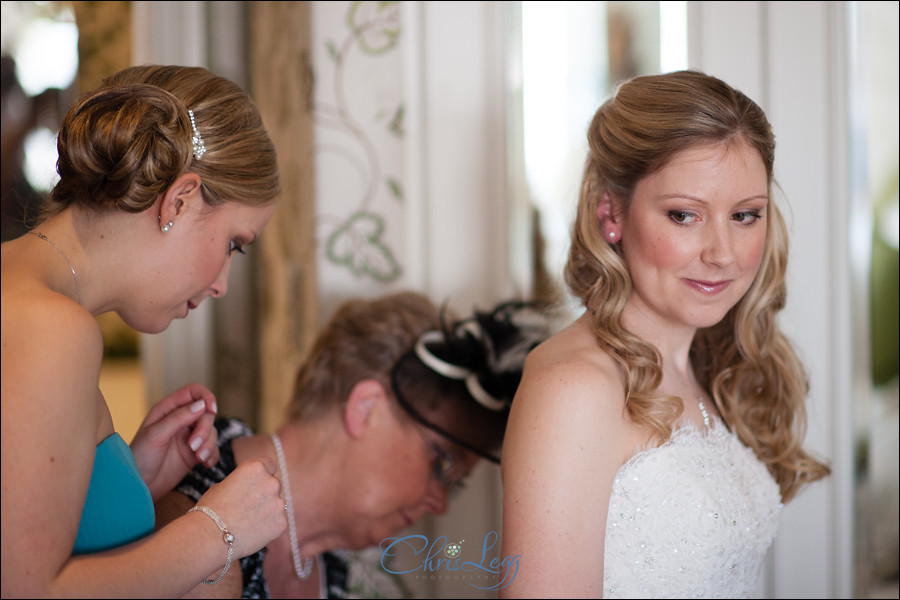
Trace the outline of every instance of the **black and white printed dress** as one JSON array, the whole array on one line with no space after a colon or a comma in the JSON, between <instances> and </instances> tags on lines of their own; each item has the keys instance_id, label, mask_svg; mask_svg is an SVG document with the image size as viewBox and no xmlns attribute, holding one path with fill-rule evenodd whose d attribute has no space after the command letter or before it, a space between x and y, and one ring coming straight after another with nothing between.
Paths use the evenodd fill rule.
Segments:
<instances>
[{"instance_id":1,"label":"black and white printed dress","mask_svg":"<svg viewBox=\"0 0 900 600\"><path fill-rule=\"evenodd\" d=\"M325 593L327 598L404 597L405 593L398 583L385 573L374 572L376 566L360 559L361 553L337 551L323 553L319 558L325 574ZM183 479L176 489L196 501L211 487L229 475L237 466L233 450L233 439L254 435L253 429L238 419L218 417L214 423L218 433L219 461L211 469L199 464ZM240 559L243 581L242 599L266 599L271 597L263 569L266 547L256 553Z\"/></svg>"}]
</instances>

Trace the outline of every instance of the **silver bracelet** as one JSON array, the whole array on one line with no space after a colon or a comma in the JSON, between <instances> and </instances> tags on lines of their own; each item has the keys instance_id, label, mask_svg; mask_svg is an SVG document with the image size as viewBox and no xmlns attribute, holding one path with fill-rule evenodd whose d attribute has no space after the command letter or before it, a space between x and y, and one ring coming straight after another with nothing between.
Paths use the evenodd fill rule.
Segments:
<instances>
[{"instance_id":1,"label":"silver bracelet","mask_svg":"<svg viewBox=\"0 0 900 600\"><path fill-rule=\"evenodd\" d=\"M227 558L223 569L216 579L204 579L202 582L209 585L217 584L225 576L231 565L234 553L234 535L228 531L227 527L217 514L213 510L206 506L197 505L189 509L188 513L195 511L202 512L211 518L223 533L224 542L228 545Z\"/></svg>"}]
</instances>

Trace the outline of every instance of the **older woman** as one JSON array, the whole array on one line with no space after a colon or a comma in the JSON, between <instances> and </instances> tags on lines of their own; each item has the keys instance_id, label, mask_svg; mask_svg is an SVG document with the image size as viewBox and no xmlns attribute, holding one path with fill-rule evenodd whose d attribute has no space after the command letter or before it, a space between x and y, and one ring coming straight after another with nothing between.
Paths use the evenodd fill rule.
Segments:
<instances>
[{"instance_id":1,"label":"older woman","mask_svg":"<svg viewBox=\"0 0 900 600\"><path fill-rule=\"evenodd\" d=\"M299 371L287 420L273 435L255 434L240 421L219 419L220 461L211 469L197 467L159 509L167 515L178 516L199 495L245 461L262 457L277 460L289 516L289 531L263 551L242 561L241 572L230 573L215 590L199 589L198 594L228 597L333 597L347 593L347 562L335 551L372 547L429 513L444 513L450 493L459 486L480 458L498 462L495 452L502 442L509 405L518 384L525 355L550 333L550 319L532 305L510 302L456 323L445 323L439 310L422 294L404 292L372 300L351 300L339 308L321 333Z\"/></svg>"}]
</instances>

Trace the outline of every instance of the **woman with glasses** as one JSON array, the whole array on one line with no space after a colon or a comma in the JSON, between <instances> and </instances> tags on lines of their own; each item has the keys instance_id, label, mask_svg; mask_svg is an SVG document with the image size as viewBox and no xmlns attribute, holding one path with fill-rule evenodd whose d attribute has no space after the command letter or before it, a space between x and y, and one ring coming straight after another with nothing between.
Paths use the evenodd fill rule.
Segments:
<instances>
[{"instance_id":1,"label":"woman with glasses","mask_svg":"<svg viewBox=\"0 0 900 600\"><path fill-rule=\"evenodd\" d=\"M245 460L264 457L277 461L288 512L289 531L261 551L241 561L241 569L229 573L213 591L200 585L197 595L254 598L279 597L344 597L350 588L358 595L345 551L369 548L415 523L427 513L443 514L451 492L459 488L479 458L497 462L509 407L518 384L525 355L551 333L548 316L529 303L504 303L490 312L453 322L424 296L413 292L403 292L372 300L351 300L340 306L319 335L298 373L286 420L272 435L252 432L245 424L233 419L217 420L220 462L211 468L198 466L158 508L161 522L179 514L207 489ZM368 591L387 597L400 592L398 587ZM395 585L383 574L384 584Z\"/></svg>"}]
</instances>

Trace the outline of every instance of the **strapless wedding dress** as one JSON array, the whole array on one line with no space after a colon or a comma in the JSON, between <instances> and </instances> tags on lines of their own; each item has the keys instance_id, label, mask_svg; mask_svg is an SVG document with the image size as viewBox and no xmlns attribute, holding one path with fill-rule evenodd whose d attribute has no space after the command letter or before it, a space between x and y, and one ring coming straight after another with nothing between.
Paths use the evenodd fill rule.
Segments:
<instances>
[{"instance_id":1,"label":"strapless wedding dress","mask_svg":"<svg viewBox=\"0 0 900 600\"><path fill-rule=\"evenodd\" d=\"M618 470L611 495L606 533L604 561L604 598L746 598L755 595L762 563L775 536L782 505L778 485L752 450L747 447L719 421L715 420L710 428L702 431L690 426L677 430L665 445L638 452Z\"/></svg>"}]
</instances>

